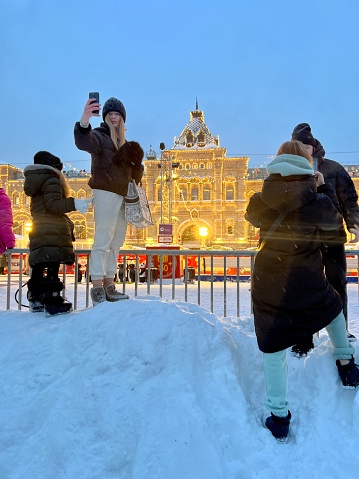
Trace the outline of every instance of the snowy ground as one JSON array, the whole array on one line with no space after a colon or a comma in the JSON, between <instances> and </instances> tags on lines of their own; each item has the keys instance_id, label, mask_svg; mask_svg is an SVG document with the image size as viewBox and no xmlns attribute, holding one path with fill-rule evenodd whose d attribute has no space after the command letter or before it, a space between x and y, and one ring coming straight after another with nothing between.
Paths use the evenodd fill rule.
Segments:
<instances>
[{"instance_id":1,"label":"snowy ground","mask_svg":"<svg viewBox=\"0 0 359 479\"><path fill-rule=\"evenodd\" d=\"M305 360L289 357L289 383L288 398L293 417L289 443L279 446L262 424L262 419L267 415L263 407L264 387L261 355L257 348L250 311L248 283L241 286L241 319L233 315L235 299L229 300L227 318L220 312L212 314L201 306L146 294L146 285L138 298L118 303L105 303L93 308L51 318L14 309L0 312L0 403L0 479L241 479L304 478L337 479L358 477L359 415L359 397L357 392L345 390L340 386L326 331L315 337L316 348ZM348 286L350 301L350 330L359 337L358 304L358 285ZM4 288L0 288L0 302L4 301ZM218 311L222 309L221 298L217 297ZM80 302L84 300L84 291L80 290ZM229 284L229 295L235 287ZM194 284L191 294L197 295ZM355 344L359 360L359 345Z\"/></svg>"}]
</instances>

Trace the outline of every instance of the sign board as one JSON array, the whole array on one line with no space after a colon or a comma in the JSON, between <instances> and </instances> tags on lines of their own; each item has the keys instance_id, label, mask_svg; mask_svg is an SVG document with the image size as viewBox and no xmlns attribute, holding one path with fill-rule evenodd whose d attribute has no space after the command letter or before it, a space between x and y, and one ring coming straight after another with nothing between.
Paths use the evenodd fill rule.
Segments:
<instances>
[{"instance_id":1,"label":"sign board","mask_svg":"<svg viewBox=\"0 0 359 479\"><path fill-rule=\"evenodd\" d=\"M158 235L158 242L161 243L172 243L173 241L173 236L169 235Z\"/></svg>"},{"instance_id":2,"label":"sign board","mask_svg":"<svg viewBox=\"0 0 359 479\"><path fill-rule=\"evenodd\" d=\"M160 224L159 227L159 235L172 236L173 234L173 225L171 224Z\"/></svg>"}]
</instances>

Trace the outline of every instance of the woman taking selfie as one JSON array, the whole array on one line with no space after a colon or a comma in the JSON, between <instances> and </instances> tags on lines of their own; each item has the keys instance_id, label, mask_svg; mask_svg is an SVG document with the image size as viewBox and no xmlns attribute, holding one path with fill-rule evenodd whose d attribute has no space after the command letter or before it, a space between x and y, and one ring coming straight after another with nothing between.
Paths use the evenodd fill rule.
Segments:
<instances>
[{"instance_id":1,"label":"woman taking selfie","mask_svg":"<svg viewBox=\"0 0 359 479\"><path fill-rule=\"evenodd\" d=\"M142 162L144 153L140 145L133 141L128 142L125 138L125 131L126 111L122 102L116 98L112 97L105 102L102 112L103 121L99 127L92 129L90 122L91 116L100 116L101 104L94 98L89 98L85 105L81 120L74 125L75 144L78 148L91 154L91 176L88 184L93 190L93 200L95 228L94 240L90 262L90 270L93 286L91 290L91 297L94 306L104 301L116 301L130 298L126 295L117 291L114 282L118 260L119 251L125 240L127 224L125 218L124 198L127 193L128 184L133 179L138 183L142 178L144 169Z\"/></svg>"}]
</instances>

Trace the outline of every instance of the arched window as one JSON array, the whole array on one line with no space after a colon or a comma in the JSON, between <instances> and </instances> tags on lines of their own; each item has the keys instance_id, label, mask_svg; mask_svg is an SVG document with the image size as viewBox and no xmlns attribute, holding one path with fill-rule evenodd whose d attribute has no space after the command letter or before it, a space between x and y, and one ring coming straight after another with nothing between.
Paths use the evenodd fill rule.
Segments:
<instances>
[{"instance_id":1,"label":"arched window","mask_svg":"<svg viewBox=\"0 0 359 479\"><path fill-rule=\"evenodd\" d=\"M82 189L81 188L78 192L78 198L81 199L86 199L86 192Z\"/></svg>"},{"instance_id":2,"label":"arched window","mask_svg":"<svg viewBox=\"0 0 359 479\"><path fill-rule=\"evenodd\" d=\"M203 131L201 129L197 136L197 143L199 147L201 147L205 146L205 135Z\"/></svg>"},{"instance_id":3,"label":"arched window","mask_svg":"<svg viewBox=\"0 0 359 479\"><path fill-rule=\"evenodd\" d=\"M13 197L12 201L13 205L18 206L20 203L20 198L18 193L15 193L14 192Z\"/></svg>"},{"instance_id":4,"label":"arched window","mask_svg":"<svg viewBox=\"0 0 359 479\"><path fill-rule=\"evenodd\" d=\"M189 131L186 136L186 146L188 147L192 147L194 142L194 136L192 132L190 131Z\"/></svg>"},{"instance_id":5,"label":"arched window","mask_svg":"<svg viewBox=\"0 0 359 479\"><path fill-rule=\"evenodd\" d=\"M83 240L87 238L87 231L86 224L85 220L75 220L74 223L74 233L76 240Z\"/></svg>"}]
</instances>

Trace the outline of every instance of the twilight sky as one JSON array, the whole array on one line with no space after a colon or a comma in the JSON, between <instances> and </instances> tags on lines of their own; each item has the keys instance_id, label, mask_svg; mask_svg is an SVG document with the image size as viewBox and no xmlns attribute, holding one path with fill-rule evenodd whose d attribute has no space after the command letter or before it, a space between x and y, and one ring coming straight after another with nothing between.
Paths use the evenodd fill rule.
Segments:
<instances>
[{"instance_id":1,"label":"twilight sky","mask_svg":"<svg viewBox=\"0 0 359 479\"><path fill-rule=\"evenodd\" d=\"M160 141L170 148L189 120L189 112L195 108L196 97L212 135L220 135L220 144L227 149L227 156L250 156L249 166L258 166L265 163L290 136L293 127L300 122L310 122L315 137L321 141L329 157L344 164L359 163L358 101L359 69L358 55L359 39L359 2L355 0L215 0L104 0L100 2L93 0L0 0L0 85L2 96L0 122L0 163L9 163L22 168L33 161L33 155L39 150L48 150L62 159L67 168L90 169L89 155L76 149L73 139L73 125L81 116L89 91L99 91L102 103L111 96L122 99L127 111L127 139L139 141L146 151L151 145L158 153ZM99 126L100 118L92 118L92 126Z\"/></svg>"}]
</instances>

